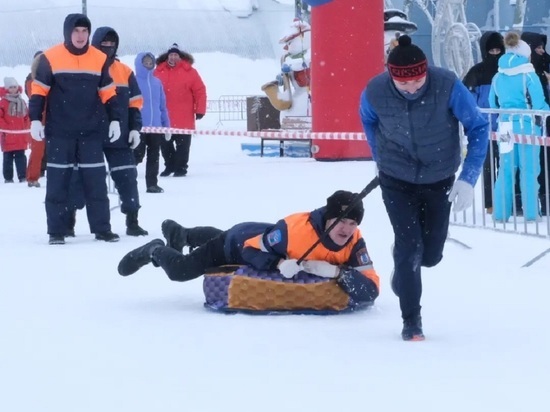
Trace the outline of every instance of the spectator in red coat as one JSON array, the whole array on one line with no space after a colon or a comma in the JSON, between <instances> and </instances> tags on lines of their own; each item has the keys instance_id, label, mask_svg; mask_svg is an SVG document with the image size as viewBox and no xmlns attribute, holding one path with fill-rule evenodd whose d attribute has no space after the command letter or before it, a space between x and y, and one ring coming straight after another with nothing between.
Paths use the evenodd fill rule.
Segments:
<instances>
[{"instance_id":1,"label":"spectator in red coat","mask_svg":"<svg viewBox=\"0 0 550 412\"><path fill-rule=\"evenodd\" d=\"M26 177L28 186L31 187L40 187L39 178L45 174L46 166L45 146L46 146L45 140L39 141L32 139L30 141L30 146L31 152L29 158ZM34 56L31 66L31 71L25 80L25 93L30 99L31 93L31 84L34 79L39 62L39 58L42 53L41 51L37 51ZM44 116L42 122L44 125Z\"/></svg>"},{"instance_id":2,"label":"spectator in red coat","mask_svg":"<svg viewBox=\"0 0 550 412\"><path fill-rule=\"evenodd\" d=\"M162 82L166 96L167 105L171 128L190 129L195 129L195 120L200 120L205 115L207 98L205 85L196 69L192 67L194 60L192 55L179 49L178 44L173 44L168 51L158 57L155 74ZM159 176L168 176L173 173L175 177L186 176L187 173L191 140L191 134L174 134L166 136L167 140L161 149L165 164L165 169Z\"/></svg>"},{"instance_id":3,"label":"spectator in red coat","mask_svg":"<svg viewBox=\"0 0 550 412\"><path fill-rule=\"evenodd\" d=\"M21 88L15 79L7 76L4 80L4 86L6 93L0 100L0 129L4 130L1 134L0 142L3 154L3 175L6 183L14 183L14 172L13 165L15 161L17 176L20 182L26 181L26 165L27 161L25 151L28 147L28 142L30 138L29 133L15 133L17 131L29 130L30 124L27 105L21 96ZM14 131L14 133L7 132L8 131Z\"/></svg>"}]
</instances>

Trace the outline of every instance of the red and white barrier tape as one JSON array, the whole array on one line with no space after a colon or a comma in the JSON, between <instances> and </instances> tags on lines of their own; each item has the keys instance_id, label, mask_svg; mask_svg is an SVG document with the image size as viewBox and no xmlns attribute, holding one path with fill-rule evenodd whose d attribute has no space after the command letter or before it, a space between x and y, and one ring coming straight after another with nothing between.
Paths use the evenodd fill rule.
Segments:
<instances>
[{"instance_id":1,"label":"red and white barrier tape","mask_svg":"<svg viewBox=\"0 0 550 412\"><path fill-rule=\"evenodd\" d=\"M159 127L145 127L140 131L147 133L164 133L169 132L173 134L182 134L230 136L245 137L255 137L273 139L302 139L307 140L311 139L330 140L366 140L365 133L343 132L315 132L303 131L305 132L279 130L259 131L241 131L219 130L205 130L179 129Z\"/></svg>"},{"instance_id":2,"label":"red and white barrier tape","mask_svg":"<svg viewBox=\"0 0 550 412\"><path fill-rule=\"evenodd\" d=\"M349 132L314 132L306 131L302 132L281 130L259 131L243 131L221 130L201 130L160 127L142 127L141 133L157 133L161 134L169 132L173 134L187 134L211 136L224 136L251 137L269 139L285 139L308 140L312 139L323 140L351 140L355 141L366 140L365 133ZM550 147L550 137L546 137L531 135L514 134L514 142L520 144L527 144ZM0 133L26 134L31 130L10 130L0 129ZM491 132L491 139L495 141L499 140L497 132Z\"/></svg>"},{"instance_id":3,"label":"red and white barrier tape","mask_svg":"<svg viewBox=\"0 0 550 412\"><path fill-rule=\"evenodd\" d=\"M513 134L514 142L518 144L534 145L539 146L545 146L550 147L550 137L545 137L533 135ZM491 132L491 140L495 141L499 141L499 136L497 132Z\"/></svg>"},{"instance_id":4,"label":"red and white barrier tape","mask_svg":"<svg viewBox=\"0 0 550 412\"><path fill-rule=\"evenodd\" d=\"M156 127L143 127L141 130L142 133L156 133L163 134L169 132L173 134L191 134L196 135L219 136L253 137L271 139L302 139L307 140L311 139L330 140L366 140L365 134L361 133L347 132L312 132L280 131L275 130L269 131L242 131L220 130L202 130ZM0 129L0 132L18 134L30 133L30 130L8 130Z\"/></svg>"}]
</instances>

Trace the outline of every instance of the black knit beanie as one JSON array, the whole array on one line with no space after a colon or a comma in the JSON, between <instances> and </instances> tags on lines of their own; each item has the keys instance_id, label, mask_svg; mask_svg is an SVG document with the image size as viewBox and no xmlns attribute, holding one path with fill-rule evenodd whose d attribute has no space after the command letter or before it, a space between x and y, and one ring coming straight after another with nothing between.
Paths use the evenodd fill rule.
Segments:
<instances>
[{"instance_id":1,"label":"black knit beanie","mask_svg":"<svg viewBox=\"0 0 550 412\"><path fill-rule=\"evenodd\" d=\"M180 51L179 47L177 43L173 43L171 47L169 48L167 53L169 54L172 53L180 53Z\"/></svg>"},{"instance_id":2,"label":"black knit beanie","mask_svg":"<svg viewBox=\"0 0 550 412\"><path fill-rule=\"evenodd\" d=\"M330 219L336 218L341 215L343 211L347 208L358 195L358 194L343 190L339 190L327 198L327 202L325 215L325 219L329 220ZM364 209L362 201L360 201L355 204L351 210L349 210L345 218L353 220L360 224L364 215Z\"/></svg>"},{"instance_id":3,"label":"black knit beanie","mask_svg":"<svg viewBox=\"0 0 550 412\"><path fill-rule=\"evenodd\" d=\"M401 35L398 40L398 44L390 53L388 57L387 64L389 72L392 78L397 81L408 81L420 79L426 75L427 67L427 60L423 51L417 46L412 44L411 38L407 35Z\"/></svg>"}]
</instances>

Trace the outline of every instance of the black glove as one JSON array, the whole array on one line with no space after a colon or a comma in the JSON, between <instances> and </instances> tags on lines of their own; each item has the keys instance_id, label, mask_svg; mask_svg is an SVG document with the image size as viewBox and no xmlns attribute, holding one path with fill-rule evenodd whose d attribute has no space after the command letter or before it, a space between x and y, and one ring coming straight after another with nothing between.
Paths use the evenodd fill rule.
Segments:
<instances>
[{"instance_id":1,"label":"black glove","mask_svg":"<svg viewBox=\"0 0 550 412\"><path fill-rule=\"evenodd\" d=\"M196 113L196 120L199 120L203 118L204 116L204 114L198 113Z\"/></svg>"}]
</instances>

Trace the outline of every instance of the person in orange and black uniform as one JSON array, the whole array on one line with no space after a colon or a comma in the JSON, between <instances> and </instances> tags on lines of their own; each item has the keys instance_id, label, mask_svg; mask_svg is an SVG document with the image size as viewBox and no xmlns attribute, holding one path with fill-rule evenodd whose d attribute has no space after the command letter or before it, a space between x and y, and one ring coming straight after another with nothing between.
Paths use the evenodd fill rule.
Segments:
<instances>
[{"instance_id":1,"label":"person in orange and black uniform","mask_svg":"<svg viewBox=\"0 0 550 412\"><path fill-rule=\"evenodd\" d=\"M138 225L138 212L140 208L136 165L133 150L140 144L140 133L142 122L140 111L143 105L143 99L133 71L126 65L116 59L116 54L119 44L119 37L116 31L110 27L99 27L94 33L91 44L106 54L109 67L109 72L116 86L117 101L121 111L121 138L112 143L108 139L107 121L103 122L104 152L112 178L121 200L121 212L126 215L126 234L130 236L144 236L149 233ZM73 213L69 218L68 234L74 235L74 227L76 220L76 210L84 206L81 181L74 181L73 196L75 201ZM105 110L103 115L107 117Z\"/></svg>"},{"instance_id":2,"label":"person in orange and black uniform","mask_svg":"<svg viewBox=\"0 0 550 412\"><path fill-rule=\"evenodd\" d=\"M39 141L31 139L30 146L31 151L28 162L26 177L29 187L40 187L39 178L44 176L46 168L45 143L43 140ZM35 75L39 60L38 56L42 55L42 51L38 51L34 54L30 72L25 79L25 93L29 99L31 95L31 86Z\"/></svg>"},{"instance_id":3,"label":"person in orange and black uniform","mask_svg":"<svg viewBox=\"0 0 550 412\"><path fill-rule=\"evenodd\" d=\"M328 235L324 234L327 228L336 221L344 209L351 206L356 195L347 191L339 190L329 197L325 206L310 212L292 214L274 224L253 222L240 223L226 231L211 227L185 228L170 219L162 223L162 231L167 241L166 247L163 240L156 239L126 254L119 263L118 271L121 276L131 275L150 262L161 267L172 281L187 281L202 276L207 268L230 264L248 265L258 270L279 271L285 278L292 278L301 271L327 278L335 278L344 291L359 302L373 302L379 294L379 280L358 227L364 215L362 202L353 205L346 218L340 220ZM302 263L297 262L317 240L321 240ZM184 246L197 249L186 255L181 254Z\"/></svg>"},{"instance_id":4,"label":"person in orange and black uniform","mask_svg":"<svg viewBox=\"0 0 550 412\"><path fill-rule=\"evenodd\" d=\"M50 244L64 244L67 227L68 194L73 170L77 164L82 179L90 228L96 239L109 242L118 241L120 237L111 231L110 214L103 149L104 131L106 118L102 113L106 110L109 123L108 135L112 143L120 138L120 111L117 103L115 86L109 74L109 68L106 55L89 44L91 21L84 14L69 14L64 21L64 42L47 50L40 56L35 78L32 84L29 106L31 123L31 137L36 140L46 139L47 171L48 175L46 193L47 230ZM44 108L46 106L45 127L41 124Z\"/></svg>"}]
</instances>

